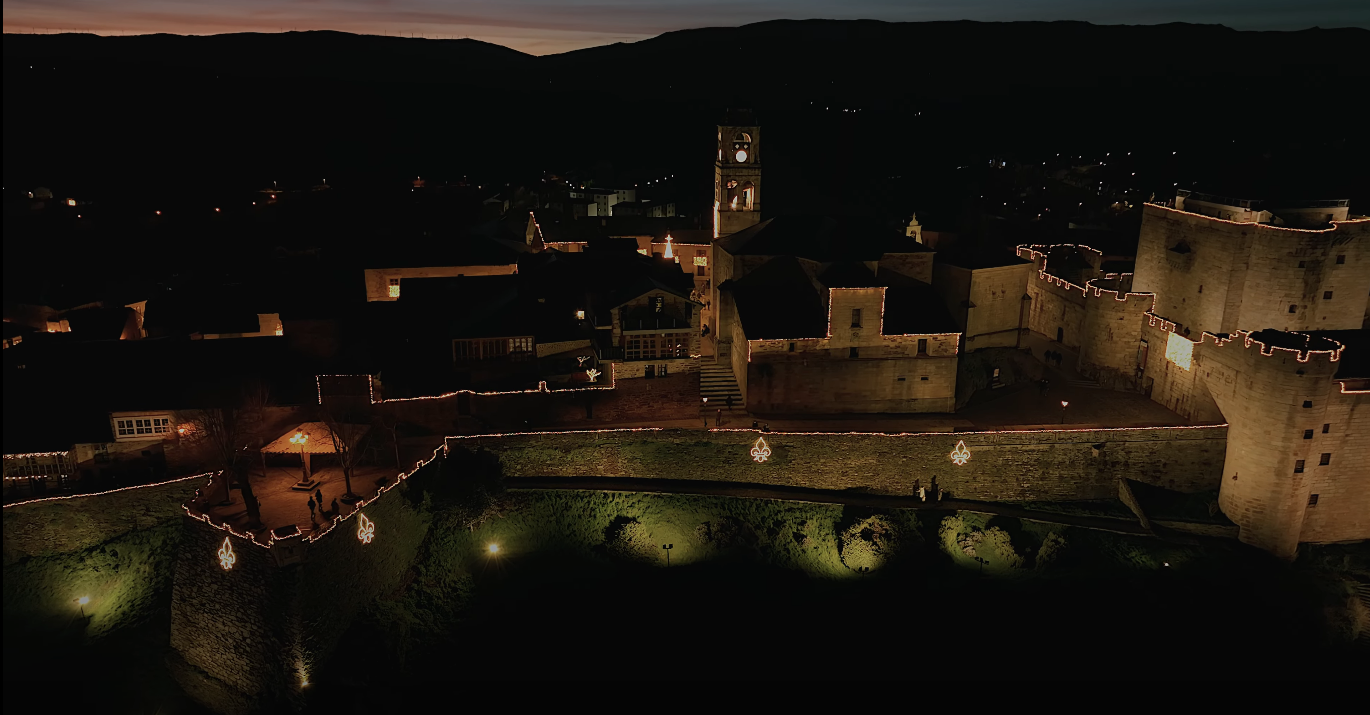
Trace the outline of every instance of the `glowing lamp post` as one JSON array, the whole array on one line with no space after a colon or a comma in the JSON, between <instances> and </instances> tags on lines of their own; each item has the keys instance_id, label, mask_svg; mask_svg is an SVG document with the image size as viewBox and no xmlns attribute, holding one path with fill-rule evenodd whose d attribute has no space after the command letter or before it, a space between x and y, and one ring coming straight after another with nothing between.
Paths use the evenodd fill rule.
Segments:
<instances>
[{"instance_id":1,"label":"glowing lamp post","mask_svg":"<svg viewBox=\"0 0 1370 715\"><path fill-rule=\"evenodd\" d=\"M305 446L309 436L302 432L298 432L288 440L293 444L298 444L301 450L302 468L302 474L301 483L307 483L309 479L305 450Z\"/></svg>"},{"instance_id":2,"label":"glowing lamp post","mask_svg":"<svg viewBox=\"0 0 1370 715\"><path fill-rule=\"evenodd\" d=\"M1060 402L1062 411L1061 414L1061 423L1064 424L1066 414L1066 410L1069 404L1068 401L1063 400Z\"/></svg>"},{"instance_id":3,"label":"glowing lamp post","mask_svg":"<svg viewBox=\"0 0 1370 715\"><path fill-rule=\"evenodd\" d=\"M487 547L487 553L491 556L495 556L499 554L500 548L498 544L494 543L490 543Z\"/></svg>"},{"instance_id":4,"label":"glowing lamp post","mask_svg":"<svg viewBox=\"0 0 1370 715\"><path fill-rule=\"evenodd\" d=\"M76 599L82 618L85 618L86 616L84 612L84 605L87 605L90 601L89 597L84 596Z\"/></svg>"},{"instance_id":5,"label":"glowing lamp post","mask_svg":"<svg viewBox=\"0 0 1370 715\"><path fill-rule=\"evenodd\" d=\"M670 565L670 552L673 548L673 544L664 544L662 547L665 553L666 561L666 565L668 569Z\"/></svg>"}]
</instances>

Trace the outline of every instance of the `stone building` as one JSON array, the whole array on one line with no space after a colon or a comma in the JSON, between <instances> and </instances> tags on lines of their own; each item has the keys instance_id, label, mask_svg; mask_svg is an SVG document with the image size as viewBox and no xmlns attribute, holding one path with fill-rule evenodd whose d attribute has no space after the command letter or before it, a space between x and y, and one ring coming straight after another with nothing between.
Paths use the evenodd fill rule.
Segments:
<instances>
[{"instance_id":1,"label":"stone building","mask_svg":"<svg viewBox=\"0 0 1370 715\"><path fill-rule=\"evenodd\" d=\"M715 242L717 310L716 355L730 365L749 410L792 413L949 412L953 409L960 333L930 283L933 252L910 238L870 222L825 217L781 216Z\"/></svg>"}]
</instances>

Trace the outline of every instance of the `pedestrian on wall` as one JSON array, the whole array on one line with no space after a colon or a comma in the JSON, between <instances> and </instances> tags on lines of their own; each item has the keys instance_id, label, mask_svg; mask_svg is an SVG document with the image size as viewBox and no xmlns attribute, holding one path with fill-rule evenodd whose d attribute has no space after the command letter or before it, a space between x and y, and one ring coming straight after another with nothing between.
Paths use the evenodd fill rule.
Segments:
<instances>
[{"instance_id":1,"label":"pedestrian on wall","mask_svg":"<svg viewBox=\"0 0 1370 715\"><path fill-rule=\"evenodd\" d=\"M317 488L315 493L315 497L317 505L320 511L323 511L324 501L322 493L321 488Z\"/></svg>"},{"instance_id":2,"label":"pedestrian on wall","mask_svg":"<svg viewBox=\"0 0 1370 715\"><path fill-rule=\"evenodd\" d=\"M917 492L921 502L926 502L926 488L919 485Z\"/></svg>"},{"instance_id":3,"label":"pedestrian on wall","mask_svg":"<svg viewBox=\"0 0 1370 715\"><path fill-rule=\"evenodd\" d=\"M335 496L331 503L331 512L336 518L340 513L340 509L338 500Z\"/></svg>"},{"instance_id":4,"label":"pedestrian on wall","mask_svg":"<svg viewBox=\"0 0 1370 715\"><path fill-rule=\"evenodd\" d=\"M763 423L762 428L762 432L767 433L769 433L769 427L768 423Z\"/></svg>"},{"instance_id":5,"label":"pedestrian on wall","mask_svg":"<svg viewBox=\"0 0 1370 715\"><path fill-rule=\"evenodd\" d=\"M1039 396L1046 396L1048 390L1049 382L1044 378L1038 381L1039 391Z\"/></svg>"},{"instance_id":6,"label":"pedestrian on wall","mask_svg":"<svg viewBox=\"0 0 1370 715\"><path fill-rule=\"evenodd\" d=\"M730 412L732 408L733 399L731 395L728 395L725 400L725 405Z\"/></svg>"},{"instance_id":7,"label":"pedestrian on wall","mask_svg":"<svg viewBox=\"0 0 1370 715\"><path fill-rule=\"evenodd\" d=\"M759 429L759 422L756 420L753 421L752 429L755 430Z\"/></svg>"},{"instance_id":8,"label":"pedestrian on wall","mask_svg":"<svg viewBox=\"0 0 1370 715\"><path fill-rule=\"evenodd\" d=\"M317 521L316 516L316 511L317 505L312 495L308 501L308 506L311 513L311 522Z\"/></svg>"},{"instance_id":9,"label":"pedestrian on wall","mask_svg":"<svg viewBox=\"0 0 1370 715\"><path fill-rule=\"evenodd\" d=\"M721 426L721 419L722 409L718 408L716 412L716 417L715 426Z\"/></svg>"}]
</instances>

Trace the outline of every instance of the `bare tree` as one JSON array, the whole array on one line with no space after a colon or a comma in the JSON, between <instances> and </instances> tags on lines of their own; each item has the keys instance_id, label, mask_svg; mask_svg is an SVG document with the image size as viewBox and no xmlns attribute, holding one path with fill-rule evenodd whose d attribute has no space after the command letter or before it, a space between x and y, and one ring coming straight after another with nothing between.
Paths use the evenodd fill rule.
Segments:
<instances>
[{"instance_id":1,"label":"bare tree","mask_svg":"<svg viewBox=\"0 0 1370 715\"><path fill-rule=\"evenodd\" d=\"M260 506L252 490L251 479L252 450L261 446L261 431L264 425L265 410L270 403L269 389L261 383L253 383L243 387L237 399L229 404L200 410L191 421L193 428L192 441L200 444L208 451L210 460L219 471L215 479L220 482L225 502L229 501L231 487L235 481L241 488L251 524L260 525Z\"/></svg>"},{"instance_id":2,"label":"bare tree","mask_svg":"<svg viewBox=\"0 0 1370 715\"><path fill-rule=\"evenodd\" d=\"M346 491L343 497L344 502L351 503L361 498L355 494L352 487L352 478L356 468L365 452L365 444L370 428L369 419L363 419L364 416L326 410L322 414L322 418L328 429L332 445L337 456L345 479Z\"/></svg>"},{"instance_id":3,"label":"bare tree","mask_svg":"<svg viewBox=\"0 0 1370 715\"><path fill-rule=\"evenodd\" d=\"M393 450L396 468L402 468L400 461L400 454L398 440L398 433L399 421L394 415L382 415L377 417L376 423L384 431Z\"/></svg>"}]
</instances>

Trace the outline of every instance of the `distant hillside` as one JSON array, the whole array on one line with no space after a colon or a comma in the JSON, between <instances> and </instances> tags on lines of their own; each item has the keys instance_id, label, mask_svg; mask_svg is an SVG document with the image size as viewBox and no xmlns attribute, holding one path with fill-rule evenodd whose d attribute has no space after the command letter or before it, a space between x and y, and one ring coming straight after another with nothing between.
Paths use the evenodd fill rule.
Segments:
<instances>
[{"instance_id":1,"label":"distant hillside","mask_svg":"<svg viewBox=\"0 0 1370 715\"><path fill-rule=\"evenodd\" d=\"M420 174L442 180L475 173L507 182L543 171L608 164L646 176L681 171L699 196L707 195L710 127L729 106L755 108L768 128L769 207L811 202L795 187L806 182L858 186L869 179L915 176L922 185L896 189L906 195L945 183L948 170L992 156L1037 156L1045 153L1183 148L1195 167L1239 166L1213 148L1267 160L1262 171L1343 190L1364 141L1363 118L1341 108L1370 75L1370 31L1360 29L1248 32L1203 25L1101 26L1084 23L900 23L810 20L670 32L652 39L537 57L475 40L425 40L319 32L198 36L4 35L4 172L6 186L62 185L68 193L117 187L127 191L183 192L211 186L259 186L267 182L397 182ZM1229 173L1239 177L1259 174L1243 165Z\"/></svg>"}]
</instances>

